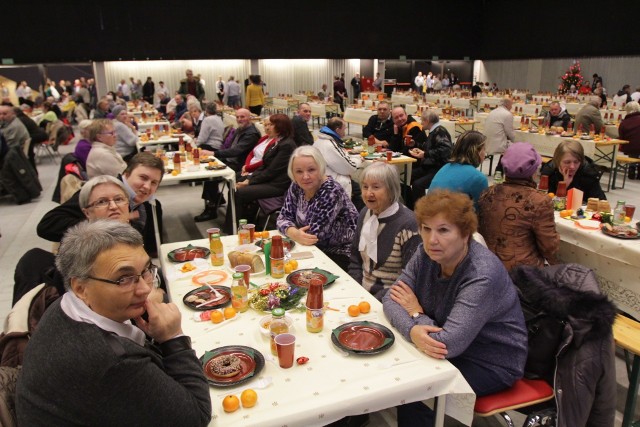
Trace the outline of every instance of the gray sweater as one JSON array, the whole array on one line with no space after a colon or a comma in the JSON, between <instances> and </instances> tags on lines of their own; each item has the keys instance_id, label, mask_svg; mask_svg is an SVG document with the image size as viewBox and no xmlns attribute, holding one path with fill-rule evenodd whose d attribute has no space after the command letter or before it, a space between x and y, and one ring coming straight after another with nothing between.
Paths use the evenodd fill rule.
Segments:
<instances>
[{"instance_id":1,"label":"gray sweater","mask_svg":"<svg viewBox=\"0 0 640 427\"><path fill-rule=\"evenodd\" d=\"M157 351L105 331L93 325L72 320L60 308L60 298L47 309L26 349L23 368L17 384L16 407L19 426L74 426L78 425L105 426L125 425L136 426L203 426L209 424L211 413L210 392L200 364L186 337L176 338L163 343Z\"/></svg>"},{"instance_id":2,"label":"gray sweater","mask_svg":"<svg viewBox=\"0 0 640 427\"><path fill-rule=\"evenodd\" d=\"M426 315L413 319L402 306L393 301L388 292L383 299L383 310L393 326L409 341L411 328L417 324L438 326L444 330L429 335L433 338L445 344L448 351L447 359L464 358L494 372L504 383L511 383L522 377L527 354L527 333L516 289L500 260L484 246L472 240L469 245L469 252L450 278L440 278L440 266L426 255L423 244L419 245L413 257L399 278L413 289Z\"/></svg>"}]
</instances>

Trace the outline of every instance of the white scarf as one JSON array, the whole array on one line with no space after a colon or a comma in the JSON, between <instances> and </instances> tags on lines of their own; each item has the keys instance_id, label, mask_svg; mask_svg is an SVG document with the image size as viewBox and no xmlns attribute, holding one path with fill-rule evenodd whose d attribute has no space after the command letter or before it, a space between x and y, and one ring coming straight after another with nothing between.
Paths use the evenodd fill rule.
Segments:
<instances>
[{"instance_id":1,"label":"white scarf","mask_svg":"<svg viewBox=\"0 0 640 427\"><path fill-rule=\"evenodd\" d=\"M115 334L121 337L126 338L144 347L145 337L144 332L132 324L130 320L120 323L100 315L92 310L79 298L71 291L67 291L63 296L61 302L61 307L65 314L73 320L94 325L101 329Z\"/></svg>"},{"instance_id":2,"label":"white scarf","mask_svg":"<svg viewBox=\"0 0 640 427\"><path fill-rule=\"evenodd\" d=\"M365 222L362 227L359 244L359 251L365 251L368 257L375 263L377 263L377 243L379 224L378 219L386 218L398 212L399 208L399 204L395 201L394 203L378 215L371 213L370 217Z\"/></svg>"}]
</instances>

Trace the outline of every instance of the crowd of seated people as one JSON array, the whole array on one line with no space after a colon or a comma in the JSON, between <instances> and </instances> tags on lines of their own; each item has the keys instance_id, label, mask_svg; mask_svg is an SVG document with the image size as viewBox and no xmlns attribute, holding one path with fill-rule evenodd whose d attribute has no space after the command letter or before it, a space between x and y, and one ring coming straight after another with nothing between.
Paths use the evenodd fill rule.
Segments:
<instances>
[{"instance_id":1,"label":"crowd of seated people","mask_svg":"<svg viewBox=\"0 0 640 427\"><path fill-rule=\"evenodd\" d=\"M294 121L286 114L274 114L264 119L264 137L251 120L251 112L261 112L262 100L235 111L238 127L227 130L217 113L217 103L202 104L204 87L189 72L171 102L165 103L170 121L192 135L203 155L214 155L236 172L235 218L254 219L261 199L279 199L281 206L275 223L279 232L301 245L315 245L383 304L385 315L396 330L428 357L446 359L456 366L479 397L505 389L523 376L527 350L527 331L510 271L521 266L543 267L558 263L559 240L550 199L536 189L539 174L549 175L549 191L554 192L559 180L584 191L584 197L604 198L597 171L577 141L561 141L551 161L542 166L540 156L530 144L509 142L501 161L506 181L493 186L479 169L491 141L480 131L465 132L454 141L433 111L425 110L420 124L402 107L390 108L384 101L362 132L378 145L416 158L409 187L403 189L397 168L383 161L368 164L345 148L346 123L339 117L329 119L314 137L296 138L296 131L309 123L308 104L302 104ZM140 374L139 393L163 383L158 409L168 394L178 392L180 404L159 411L164 421L189 414L196 424L209 422L211 403L201 390L200 377L184 388L179 375L165 375L161 382L157 373L179 362L186 373L193 374L188 340L181 334L179 313L152 290L156 269L148 262L156 251L149 206L164 174L164 162L149 153L136 153L137 131L134 117L127 113L126 99L170 99L168 89L151 93L151 79L144 85L132 78L128 84L124 78L113 94L94 100L89 89L75 91L80 99L89 93L93 120L80 121L81 137L74 154L91 178L75 195L43 216L36 232L51 242L62 242L58 256L46 255L50 266L53 260L67 292L47 309L52 311L42 322L42 334L34 336L24 360L29 372L21 377L18 389L18 416L27 423L50 419L91 424L94 419L72 408L63 396L57 401L59 410L47 409L42 392L35 392L45 369L63 370L62 365L76 362L81 369L91 370L92 365L56 351L47 361L35 353L53 340L76 332L94 340L117 329L112 339L135 337L126 347L127 357L145 357L147 365L126 368L121 375ZM434 414L421 402L398 406L398 426L431 425ZM223 201L216 181L203 184L204 211L193 219L198 222L215 220ZM91 282L128 285L125 302L111 296L112 287L100 293L87 292ZM559 104L551 104L549 123L567 127L567 113ZM131 266L121 278L109 273L123 252ZM147 354L144 333L168 350L159 356ZM159 420L125 404L131 418L143 422ZM71 265L69 260L82 255L79 265L91 269L91 276ZM227 209L223 231L231 233L232 209ZM58 120L52 106L45 104L45 120ZM105 239L85 254L77 252L100 237ZM434 91L450 82L431 77ZM48 96L63 96L53 84ZM82 350L77 343L68 343L68 351ZM50 323L54 320L65 326L56 332ZM28 283L19 291L22 296L36 283ZM260 87L255 81L249 90L259 95ZM115 375L106 386L117 388ZM632 101L629 111L636 114L638 107ZM123 416L116 410L106 420ZM131 309L121 309L124 302L131 303ZM57 374L50 387L59 386ZM124 223L117 226L100 219ZM97 323L97 315L109 319ZM105 410L94 411L105 418Z\"/></svg>"}]
</instances>

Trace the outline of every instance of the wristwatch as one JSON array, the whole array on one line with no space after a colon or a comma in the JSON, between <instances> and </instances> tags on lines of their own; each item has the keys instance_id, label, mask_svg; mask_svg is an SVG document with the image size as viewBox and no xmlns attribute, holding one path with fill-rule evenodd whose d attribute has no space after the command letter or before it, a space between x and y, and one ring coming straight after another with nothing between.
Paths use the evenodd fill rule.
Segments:
<instances>
[{"instance_id":1,"label":"wristwatch","mask_svg":"<svg viewBox=\"0 0 640 427\"><path fill-rule=\"evenodd\" d=\"M414 319L416 319L421 315L423 314L419 312L415 312L410 316Z\"/></svg>"}]
</instances>

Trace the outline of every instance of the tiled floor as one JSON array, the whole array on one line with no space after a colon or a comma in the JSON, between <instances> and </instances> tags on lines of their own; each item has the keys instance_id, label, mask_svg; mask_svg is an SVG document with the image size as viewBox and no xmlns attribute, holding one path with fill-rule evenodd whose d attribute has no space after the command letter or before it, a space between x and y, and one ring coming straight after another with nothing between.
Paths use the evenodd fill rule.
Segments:
<instances>
[{"instance_id":1,"label":"tiled floor","mask_svg":"<svg viewBox=\"0 0 640 427\"><path fill-rule=\"evenodd\" d=\"M13 284L13 274L17 261L29 249L37 246L50 251L51 243L36 236L36 226L43 215L57 205L51 199L57 177L59 165L46 158L39 161L38 169L44 190L40 198L32 203L19 206L14 204L11 198L0 198L0 271L0 321L5 318L11 307ZM223 221L224 208L220 209L218 220L202 223L193 223L193 216L199 214L204 205L200 199L201 187L181 185L161 187L158 192L158 199L163 203L165 231L163 239L166 242L189 240L206 236L206 229ZM611 191L606 195L613 205L619 198L640 207L640 181L627 181L626 188ZM619 358L617 363L618 385L618 412L615 426L621 425L622 412L628 384L623 361ZM372 415L370 426L392 426L396 424L394 410L388 410ZM473 425L478 426L494 426L502 425L492 420L478 419ZM63 155L73 150L74 141L70 146L59 147ZM351 126L352 135L359 136L359 130ZM457 422L449 421L447 426L456 426ZM488 171L488 164L485 164L483 170ZM606 173L601 182L606 182Z\"/></svg>"}]
</instances>

